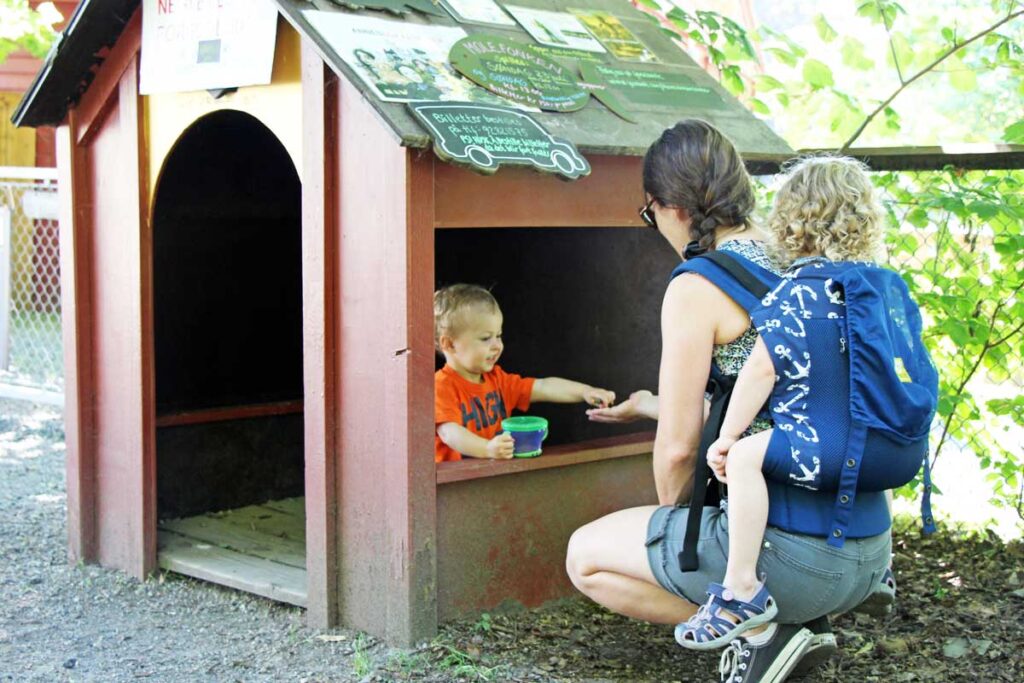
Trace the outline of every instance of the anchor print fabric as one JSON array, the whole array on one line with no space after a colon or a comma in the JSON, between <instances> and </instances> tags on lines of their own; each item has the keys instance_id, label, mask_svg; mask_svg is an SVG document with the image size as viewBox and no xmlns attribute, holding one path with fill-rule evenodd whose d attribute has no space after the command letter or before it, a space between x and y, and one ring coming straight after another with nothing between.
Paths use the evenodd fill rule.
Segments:
<instances>
[{"instance_id":1,"label":"anchor print fabric","mask_svg":"<svg viewBox=\"0 0 1024 683\"><path fill-rule=\"evenodd\" d=\"M824 268L829 262L823 259L803 259L798 261L784 274L781 283L763 298L762 307L751 314L756 330L765 343L776 369L776 383L769 401L769 408L776 427L787 437L791 453L790 484L814 490L822 487L822 460L819 433L808 409L813 384L811 380L812 366L808 331L822 321L831 321L838 333L840 354L845 352L845 304L841 288L830 278L800 276L808 270Z\"/></svg>"}]
</instances>

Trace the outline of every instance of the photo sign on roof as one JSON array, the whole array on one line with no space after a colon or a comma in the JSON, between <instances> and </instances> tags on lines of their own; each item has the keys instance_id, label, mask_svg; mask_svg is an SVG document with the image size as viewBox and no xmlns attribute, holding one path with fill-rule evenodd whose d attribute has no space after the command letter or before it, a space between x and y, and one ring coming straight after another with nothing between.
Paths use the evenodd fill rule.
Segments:
<instances>
[{"instance_id":1,"label":"photo sign on roof","mask_svg":"<svg viewBox=\"0 0 1024 683\"><path fill-rule=\"evenodd\" d=\"M330 47L349 67L375 97L382 101L397 102L428 100L476 101L502 104L503 100L455 73L448 63L448 49L467 34L458 26L424 25L335 11L306 10L302 15Z\"/></svg>"},{"instance_id":2,"label":"photo sign on roof","mask_svg":"<svg viewBox=\"0 0 1024 683\"><path fill-rule=\"evenodd\" d=\"M467 166L480 173L494 174L501 165L529 166L540 171L557 174L564 179L573 180L590 174L590 165L569 140L555 137L528 114L505 107L472 103L453 103L419 102L407 105L414 116L431 135L434 150L438 157L445 161Z\"/></svg>"}]
</instances>

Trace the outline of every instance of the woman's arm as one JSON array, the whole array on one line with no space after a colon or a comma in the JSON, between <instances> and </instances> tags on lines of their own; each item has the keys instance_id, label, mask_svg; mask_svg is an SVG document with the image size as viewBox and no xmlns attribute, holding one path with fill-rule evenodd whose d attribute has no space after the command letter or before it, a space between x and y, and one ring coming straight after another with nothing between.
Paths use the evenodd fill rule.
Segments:
<instances>
[{"instance_id":1,"label":"woman's arm","mask_svg":"<svg viewBox=\"0 0 1024 683\"><path fill-rule=\"evenodd\" d=\"M559 377L547 377L534 380L530 398L530 402L549 402L564 403L585 402L591 405L600 406L609 406L614 402L615 396L614 392Z\"/></svg>"},{"instance_id":2,"label":"woman's arm","mask_svg":"<svg viewBox=\"0 0 1024 683\"><path fill-rule=\"evenodd\" d=\"M712 353L719 316L726 298L715 286L699 276L683 275L671 281L664 297L661 316L662 342L658 405L659 418L654 450L654 474L659 503L663 505L675 504L681 492L692 489L692 480L704 415L704 392L710 371Z\"/></svg>"}]
</instances>

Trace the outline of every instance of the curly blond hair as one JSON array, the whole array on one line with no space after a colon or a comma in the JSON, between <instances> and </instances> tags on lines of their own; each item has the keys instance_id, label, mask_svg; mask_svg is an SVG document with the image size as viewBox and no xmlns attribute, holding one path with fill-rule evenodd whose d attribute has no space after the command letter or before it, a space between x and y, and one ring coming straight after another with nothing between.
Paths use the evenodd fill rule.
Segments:
<instances>
[{"instance_id":1,"label":"curly blond hair","mask_svg":"<svg viewBox=\"0 0 1024 683\"><path fill-rule=\"evenodd\" d=\"M800 158L786 170L786 179L776 194L774 204L766 223L772 240L773 257L781 264L787 265L804 256L822 256L835 261L875 261L880 257L885 214L874 187L867 175L867 167L856 159L834 156L815 156Z\"/></svg>"},{"instance_id":2,"label":"curly blond hair","mask_svg":"<svg viewBox=\"0 0 1024 683\"><path fill-rule=\"evenodd\" d=\"M441 352L440 339L442 335L457 336L463 329L469 316L481 310L490 313L500 313L500 308L496 300L488 290L480 286L469 284L454 284L436 291L433 298L434 316L434 338L436 351Z\"/></svg>"}]
</instances>

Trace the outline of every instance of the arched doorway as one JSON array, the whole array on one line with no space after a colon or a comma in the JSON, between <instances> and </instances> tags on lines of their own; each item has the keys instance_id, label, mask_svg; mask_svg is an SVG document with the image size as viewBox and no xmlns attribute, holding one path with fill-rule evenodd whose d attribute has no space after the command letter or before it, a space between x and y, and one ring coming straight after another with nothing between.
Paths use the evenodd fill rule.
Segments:
<instances>
[{"instance_id":1,"label":"arched doorway","mask_svg":"<svg viewBox=\"0 0 1024 683\"><path fill-rule=\"evenodd\" d=\"M156 418L157 512L160 528L159 564L173 570L291 602L304 603L305 590L303 486L301 184L288 152L268 128L251 115L231 110L207 114L184 131L163 165L153 204L153 300Z\"/></svg>"}]
</instances>

